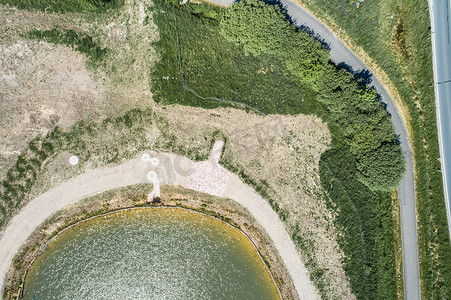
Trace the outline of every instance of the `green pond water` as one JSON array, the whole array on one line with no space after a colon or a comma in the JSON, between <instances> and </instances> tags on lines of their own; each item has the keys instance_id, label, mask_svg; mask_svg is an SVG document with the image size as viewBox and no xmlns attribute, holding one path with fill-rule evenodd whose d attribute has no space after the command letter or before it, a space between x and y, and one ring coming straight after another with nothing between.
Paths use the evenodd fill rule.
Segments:
<instances>
[{"instance_id":1,"label":"green pond water","mask_svg":"<svg viewBox=\"0 0 451 300\"><path fill-rule=\"evenodd\" d=\"M87 220L65 231L47 246L31 267L25 281L24 299L269 299L280 299L277 289L268 271L249 240L238 230L215 218L191 211L178 208L145 208L121 211Z\"/></svg>"}]
</instances>

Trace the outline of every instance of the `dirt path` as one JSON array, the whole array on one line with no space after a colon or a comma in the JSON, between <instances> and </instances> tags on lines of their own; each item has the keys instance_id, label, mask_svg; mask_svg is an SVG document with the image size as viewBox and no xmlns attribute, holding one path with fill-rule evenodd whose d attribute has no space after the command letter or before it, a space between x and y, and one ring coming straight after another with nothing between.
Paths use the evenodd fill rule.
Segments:
<instances>
[{"instance_id":1,"label":"dirt path","mask_svg":"<svg viewBox=\"0 0 451 300\"><path fill-rule=\"evenodd\" d=\"M161 153L157 155L160 162L160 166L154 166L149 162L145 162L140 158L133 159L118 166L88 171L84 174L74 178L43 194L30 202L11 220L0 239L0 290L3 290L4 280L12 260L22 245L34 230L49 217L66 206L77 201L82 198L105 191L122 187L129 185L149 182L145 175L151 170L157 172L161 183L185 186L187 177L195 163L189 159L165 153ZM309 278L308 272L301 260L294 245L279 218L266 201L251 188L245 184L235 175L231 173L227 186L225 196L234 200L245 207L265 230L271 238L285 265L292 279L298 295L303 299L315 299L319 298L316 291Z\"/></svg>"}]
</instances>

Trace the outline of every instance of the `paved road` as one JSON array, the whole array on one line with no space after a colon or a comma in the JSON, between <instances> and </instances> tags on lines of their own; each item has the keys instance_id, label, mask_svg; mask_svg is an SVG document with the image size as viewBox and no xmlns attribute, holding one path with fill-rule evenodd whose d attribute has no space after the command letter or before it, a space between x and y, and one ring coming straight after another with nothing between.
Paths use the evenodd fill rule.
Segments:
<instances>
[{"instance_id":1,"label":"paved road","mask_svg":"<svg viewBox=\"0 0 451 300\"><path fill-rule=\"evenodd\" d=\"M152 166L150 162L143 162L140 158L131 160L114 167L93 170L79 176L75 177L34 199L23 208L21 212L12 219L0 239L0 292L3 288L4 279L13 258L19 249L33 231L49 217L66 206L90 195L113 189L130 185L149 182L146 176L148 171L152 170L156 172L161 183L185 186L188 174L182 175L174 169L167 170L168 158L171 166L175 166L176 156L172 154L162 153L157 156L161 162L166 162L158 167ZM225 196L243 205L263 228L272 240L274 245L287 269L296 290L301 297L309 300L320 299L309 277L308 272L300 258L295 246L286 230L284 225L268 203L250 187L242 182L237 175L231 173L226 190ZM178 157L177 159L184 171L190 169L194 163L190 159Z\"/></svg>"},{"instance_id":2,"label":"paved road","mask_svg":"<svg viewBox=\"0 0 451 300\"><path fill-rule=\"evenodd\" d=\"M447 0L429 0L431 22L433 58L434 84L436 99L437 125L438 129L442 172L444 191L448 220L449 232L451 237L451 199L450 195L451 191L451 156L451 19L451 1Z\"/></svg>"},{"instance_id":3,"label":"paved road","mask_svg":"<svg viewBox=\"0 0 451 300\"><path fill-rule=\"evenodd\" d=\"M413 157L406 129L402 119L392 99L379 80L373 75L371 85L375 87L382 99L387 105L387 109L392 116L392 121L394 125L396 132L400 137L401 146L406 158L406 172L402 181L398 189L400 199L402 240L405 290L405 295L408 300L420 299L420 285L418 259L418 253L417 236L414 180ZM344 62L355 71L369 69L356 55L321 22L313 16L306 10L297 4L289 0L281 0L282 4L286 7L288 13L298 26L307 26L318 36L330 46L331 59L337 64ZM234 0L208 0L210 1L225 6L231 5Z\"/></svg>"}]
</instances>

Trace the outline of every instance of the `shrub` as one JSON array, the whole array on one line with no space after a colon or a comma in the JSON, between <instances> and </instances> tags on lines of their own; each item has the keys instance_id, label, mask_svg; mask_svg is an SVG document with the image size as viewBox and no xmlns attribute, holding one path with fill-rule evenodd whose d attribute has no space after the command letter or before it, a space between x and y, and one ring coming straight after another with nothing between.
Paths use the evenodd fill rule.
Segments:
<instances>
[{"instance_id":1,"label":"shrub","mask_svg":"<svg viewBox=\"0 0 451 300\"><path fill-rule=\"evenodd\" d=\"M389 144L385 144L373 151L360 155L357 161L357 169L359 172L357 173L359 180L372 190L389 191L393 189L393 183L399 184L402 178L405 167L405 160L398 144L391 143Z\"/></svg>"},{"instance_id":2,"label":"shrub","mask_svg":"<svg viewBox=\"0 0 451 300\"><path fill-rule=\"evenodd\" d=\"M228 41L238 44L242 46L246 54L252 54L257 55L265 53L276 54L280 48L281 44L286 40L289 34L293 29L284 17L278 6L272 5L266 5L263 1L253 0L244 0L239 2L235 2L231 7L226 10L220 23L220 31Z\"/></svg>"},{"instance_id":3,"label":"shrub","mask_svg":"<svg viewBox=\"0 0 451 300\"><path fill-rule=\"evenodd\" d=\"M292 74L300 78L303 82L312 84L322 75L325 69L325 65L329 58L328 52L321 48L321 44L317 42L304 31L300 31L286 19L284 12L276 5L267 5L265 2L256 0L244 0L239 2L235 2L224 14L220 24L220 32L227 40L243 47L245 53L255 55L268 54L280 57Z\"/></svg>"}]
</instances>

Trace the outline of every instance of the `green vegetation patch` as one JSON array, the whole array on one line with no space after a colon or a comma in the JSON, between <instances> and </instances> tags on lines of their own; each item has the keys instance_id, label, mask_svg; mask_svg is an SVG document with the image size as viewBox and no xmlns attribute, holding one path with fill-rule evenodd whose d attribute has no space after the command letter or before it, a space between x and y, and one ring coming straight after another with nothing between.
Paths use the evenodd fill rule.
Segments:
<instances>
[{"instance_id":1,"label":"green vegetation patch","mask_svg":"<svg viewBox=\"0 0 451 300\"><path fill-rule=\"evenodd\" d=\"M302 101L302 99L315 99L315 92L311 87L301 84L277 58L269 55L253 56L245 55L241 48L226 40L219 32L219 21L223 10L211 6L190 4L184 5L182 11L174 6L167 5L161 1L155 1L154 8L154 21L159 28L160 40L155 44L156 50L160 58L154 69L152 76L152 91L156 101L165 104L178 104L210 108L229 104L215 100L199 98L217 97L222 99L238 101L258 109L266 113L277 113L286 114L313 113L319 110L317 101ZM159 13L162 9L166 13Z\"/></svg>"},{"instance_id":2,"label":"green vegetation patch","mask_svg":"<svg viewBox=\"0 0 451 300\"><path fill-rule=\"evenodd\" d=\"M0 4L5 4L15 6L20 9L37 10L48 12L55 12L59 13L72 12L103 12L109 9L120 8L123 4L124 0L0 0Z\"/></svg>"},{"instance_id":3,"label":"green vegetation patch","mask_svg":"<svg viewBox=\"0 0 451 300\"><path fill-rule=\"evenodd\" d=\"M265 2L256 0L245 0L233 4L224 14L220 23L220 30L223 36L229 41L242 46L246 54L252 54L256 56L263 54L268 54L279 57L290 72L301 80L302 82L315 85L322 75L324 74L329 57L329 53L322 48L321 44L317 42L305 32L297 29L294 25L287 21L283 11L276 5L267 5Z\"/></svg>"},{"instance_id":4,"label":"green vegetation patch","mask_svg":"<svg viewBox=\"0 0 451 300\"><path fill-rule=\"evenodd\" d=\"M155 46L161 58L154 70L152 84L153 92L157 101L210 108L231 103L218 101L226 99L240 102L264 113L294 114L299 113L316 113L331 122L339 139L346 143L356 159L359 179L372 190L388 191L398 186L404 172L405 162L389 116L378 99L376 93L355 81L352 74L329 63L327 50L306 33L298 30L290 23L277 5L269 5L257 0L245 0L235 3L224 12L209 6L187 4L181 9L156 0L154 20L160 31L160 40Z\"/></svg>"},{"instance_id":5,"label":"green vegetation patch","mask_svg":"<svg viewBox=\"0 0 451 300\"><path fill-rule=\"evenodd\" d=\"M91 63L93 64L102 60L108 53L108 49L100 47L100 45L94 41L92 37L84 33L80 33L73 30L68 30L60 31L55 29L41 31L37 30L29 31L28 38L40 40L55 44L61 44L66 45L77 51L82 53L86 55Z\"/></svg>"}]
</instances>

